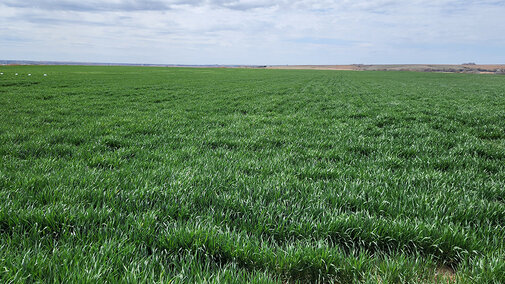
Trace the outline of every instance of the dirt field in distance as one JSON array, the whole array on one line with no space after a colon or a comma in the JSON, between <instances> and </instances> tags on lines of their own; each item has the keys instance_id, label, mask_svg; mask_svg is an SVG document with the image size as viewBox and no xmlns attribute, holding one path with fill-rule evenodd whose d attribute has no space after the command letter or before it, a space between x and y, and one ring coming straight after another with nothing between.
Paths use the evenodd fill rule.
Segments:
<instances>
[{"instance_id":1,"label":"dirt field in distance","mask_svg":"<svg viewBox=\"0 0 505 284\"><path fill-rule=\"evenodd\" d=\"M356 71L358 70L355 65L279 65L275 66L268 66L265 68L270 69L298 69L305 70L309 69L318 70L343 70Z\"/></svg>"},{"instance_id":2,"label":"dirt field in distance","mask_svg":"<svg viewBox=\"0 0 505 284\"><path fill-rule=\"evenodd\" d=\"M475 65L471 64L459 65L449 65L427 64L410 64L374 65L354 64L352 65L282 65L266 66L267 69L294 69L317 70L338 70L361 71L407 71L430 72L441 72L464 73L500 74L505 74L505 64L501 65Z\"/></svg>"}]
</instances>

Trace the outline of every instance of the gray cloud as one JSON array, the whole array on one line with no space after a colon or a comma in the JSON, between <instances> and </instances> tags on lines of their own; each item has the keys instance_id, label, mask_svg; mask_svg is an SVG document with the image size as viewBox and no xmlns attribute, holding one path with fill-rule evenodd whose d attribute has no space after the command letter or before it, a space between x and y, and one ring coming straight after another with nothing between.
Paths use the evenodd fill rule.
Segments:
<instances>
[{"instance_id":1,"label":"gray cloud","mask_svg":"<svg viewBox=\"0 0 505 284\"><path fill-rule=\"evenodd\" d=\"M239 10L245 10L257 8L275 6L275 1L227 0L127 0L113 1L109 0L101 1L92 0L90 1L68 0L28 0L24 1L8 0L4 0L4 5L17 8L32 8L46 10L87 12L98 11L161 11L170 10L174 6L186 5L187 6L210 6L221 7Z\"/></svg>"},{"instance_id":2,"label":"gray cloud","mask_svg":"<svg viewBox=\"0 0 505 284\"><path fill-rule=\"evenodd\" d=\"M8 7L23 8L30 8L57 11L76 11L80 12L101 11L163 11L170 10L178 6L204 7L204 6L246 11L248 10L270 8L294 9L318 11L351 10L355 10L366 11L376 13L383 13L392 8L406 5L405 1L397 0L293 0L181 0L90 0L86 1L74 0L27 0L23 1L13 0L1 0L0 4L4 4ZM505 5L505 0L468 0L464 1L458 0L431 0L427 1L419 0L413 0L406 3L409 5L423 5L429 7L439 7L446 8L450 11L457 11L463 8L478 5L484 5L501 6Z\"/></svg>"},{"instance_id":3,"label":"gray cloud","mask_svg":"<svg viewBox=\"0 0 505 284\"><path fill-rule=\"evenodd\" d=\"M155 10L166 10L170 8L170 4L166 1L147 0L147 1L132 0L114 1L95 1L55 0L36 0L18 1L6 0L8 1L3 1L6 6L18 8L31 8L47 10L66 11L78 11L82 12L91 11L132 11Z\"/></svg>"},{"instance_id":4,"label":"gray cloud","mask_svg":"<svg viewBox=\"0 0 505 284\"><path fill-rule=\"evenodd\" d=\"M235 1L231 0L233 1L212 1L211 4L222 7L237 10L242 10L244 11L253 9L264 8L276 7L280 4L275 2L277 1Z\"/></svg>"},{"instance_id":5,"label":"gray cloud","mask_svg":"<svg viewBox=\"0 0 505 284\"><path fill-rule=\"evenodd\" d=\"M345 0L253 0L115 0L90 0L86 1L74 0L27 0L23 1L13 0L4 0L0 2L9 7L24 8L32 8L45 10L60 11L76 11L80 12L93 11L160 11L169 10L176 6L184 6L201 7L205 6L247 11L249 10L275 7L285 9L304 9L317 10L346 9L379 10L389 5L401 3L401 1L395 0L357 0L353 1Z\"/></svg>"}]
</instances>

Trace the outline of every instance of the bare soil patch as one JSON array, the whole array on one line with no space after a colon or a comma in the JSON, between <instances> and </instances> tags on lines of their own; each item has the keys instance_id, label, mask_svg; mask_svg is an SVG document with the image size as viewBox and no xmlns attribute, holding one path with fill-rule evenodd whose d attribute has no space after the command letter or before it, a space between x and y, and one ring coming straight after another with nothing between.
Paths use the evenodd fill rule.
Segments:
<instances>
[{"instance_id":1,"label":"bare soil patch","mask_svg":"<svg viewBox=\"0 0 505 284\"><path fill-rule=\"evenodd\" d=\"M451 268L447 266L443 266L443 267L438 268L435 275L435 279L437 283L455 283L456 281L456 275L455 271Z\"/></svg>"}]
</instances>

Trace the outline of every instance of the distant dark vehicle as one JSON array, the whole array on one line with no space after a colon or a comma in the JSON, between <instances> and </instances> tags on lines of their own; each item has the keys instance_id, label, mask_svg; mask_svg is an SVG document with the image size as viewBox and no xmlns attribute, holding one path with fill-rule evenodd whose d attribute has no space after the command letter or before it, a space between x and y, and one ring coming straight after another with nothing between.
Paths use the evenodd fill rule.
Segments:
<instances>
[{"instance_id":1,"label":"distant dark vehicle","mask_svg":"<svg viewBox=\"0 0 505 284\"><path fill-rule=\"evenodd\" d=\"M476 65L476 63L472 62L468 62L470 63L464 63L461 65Z\"/></svg>"}]
</instances>

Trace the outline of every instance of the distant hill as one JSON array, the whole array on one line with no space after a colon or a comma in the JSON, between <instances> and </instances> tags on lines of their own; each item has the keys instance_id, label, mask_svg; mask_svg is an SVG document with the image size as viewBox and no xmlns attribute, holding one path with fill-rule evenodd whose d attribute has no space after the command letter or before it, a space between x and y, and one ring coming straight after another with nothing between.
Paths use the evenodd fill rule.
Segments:
<instances>
[{"instance_id":1,"label":"distant hill","mask_svg":"<svg viewBox=\"0 0 505 284\"><path fill-rule=\"evenodd\" d=\"M466 73L499 74L505 74L505 65L480 65L473 63L468 63L457 65L443 64L389 64L367 65L363 64L341 65L286 65L268 66L269 69L302 69L325 70L339 70L362 71L407 71L430 72Z\"/></svg>"},{"instance_id":2,"label":"distant hill","mask_svg":"<svg viewBox=\"0 0 505 284\"><path fill-rule=\"evenodd\" d=\"M406 71L429 72L467 73L496 74L505 74L505 64L489 64L481 65L473 63L467 63L451 65L452 64L378 64L372 65L362 64L340 65L220 65L216 64L208 65L165 64L120 63L81 62L53 61L40 61L18 60L0 60L0 65L73 65L96 66L135 66L158 67L180 67L203 68L254 68L277 69L293 69L316 70L336 70L359 71Z\"/></svg>"},{"instance_id":3,"label":"distant hill","mask_svg":"<svg viewBox=\"0 0 505 284\"><path fill-rule=\"evenodd\" d=\"M259 68L267 66L245 65L220 65L216 64L210 65L196 65L174 64L153 64L131 63L114 63L92 62L82 62L60 61L40 61L18 60L0 60L0 65L68 65L101 66L133 66L168 67L176 67L215 68L242 68L240 67L249 68Z\"/></svg>"}]
</instances>

